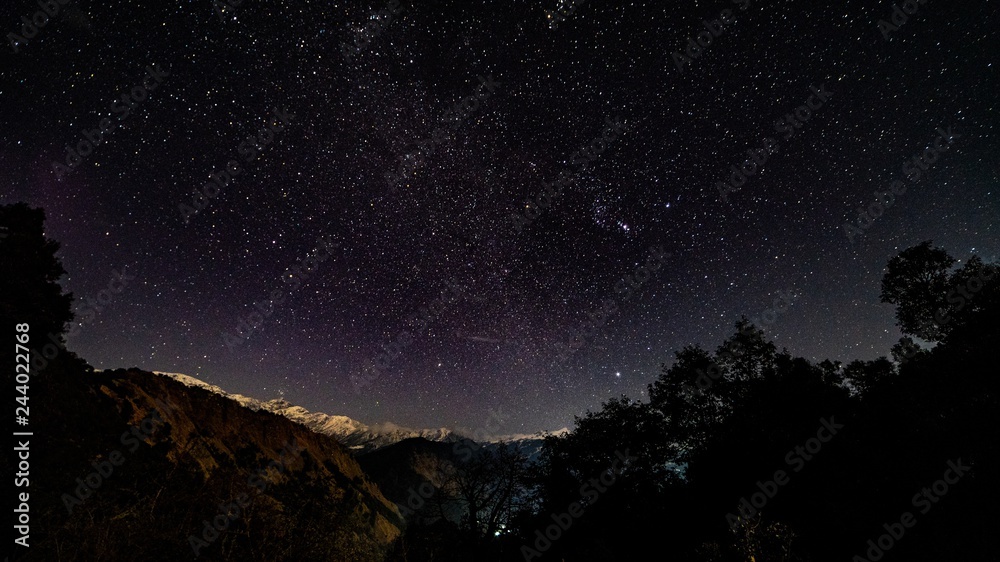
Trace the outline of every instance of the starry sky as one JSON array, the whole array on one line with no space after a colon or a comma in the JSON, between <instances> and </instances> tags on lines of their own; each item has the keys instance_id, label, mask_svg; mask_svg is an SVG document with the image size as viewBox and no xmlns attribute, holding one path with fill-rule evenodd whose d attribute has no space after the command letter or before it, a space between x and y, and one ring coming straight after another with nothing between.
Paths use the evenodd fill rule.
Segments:
<instances>
[{"instance_id":1,"label":"starry sky","mask_svg":"<svg viewBox=\"0 0 1000 562\"><path fill-rule=\"evenodd\" d=\"M493 411L493 431L506 434L559 429L612 396L640 398L676 350L688 344L719 345L742 315L758 319L778 347L814 360L876 358L898 339L891 306L878 303L879 281L889 258L927 238L959 258L997 259L1000 221L997 95L1000 15L992 2L927 2L892 25L893 3L723 0L672 3L527 0L334 1L194 0L160 3L72 0L40 28L21 30L39 9L33 0L13 0L4 4L6 41L0 64L0 202L24 201L47 210L47 235L60 241L66 288L77 296L78 326L67 343L98 368L132 367L186 373L235 392L266 399L282 396L311 410L415 427L480 428ZM890 203L877 195L898 181L907 188ZM727 182L740 165L750 172L738 188ZM937 156L916 178L912 158ZM859 209L874 209L877 219L859 220Z\"/></svg>"}]
</instances>

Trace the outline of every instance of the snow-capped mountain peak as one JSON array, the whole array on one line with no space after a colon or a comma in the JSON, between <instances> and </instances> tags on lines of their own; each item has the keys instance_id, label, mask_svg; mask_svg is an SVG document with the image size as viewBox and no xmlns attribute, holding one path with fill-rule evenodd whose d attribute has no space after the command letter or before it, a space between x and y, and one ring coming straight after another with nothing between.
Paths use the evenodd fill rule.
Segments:
<instances>
[{"instance_id":1,"label":"snow-capped mountain peak","mask_svg":"<svg viewBox=\"0 0 1000 562\"><path fill-rule=\"evenodd\" d=\"M185 374L154 371L155 374L172 378L188 386L198 387L233 400L254 411L263 410L284 416L319 433L334 437L343 444L360 452L366 452L381 448L411 438L418 437L437 442L453 442L469 437L444 427L435 429L414 429L387 422L370 426L346 416L334 415L310 411L303 407L295 405L282 397L266 401L237 394L229 393L217 386ZM542 434L525 434L497 437L484 440L488 442L505 442L536 441L542 438ZM563 435L569 432L568 427L550 434L555 435Z\"/></svg>"}]
</instances>

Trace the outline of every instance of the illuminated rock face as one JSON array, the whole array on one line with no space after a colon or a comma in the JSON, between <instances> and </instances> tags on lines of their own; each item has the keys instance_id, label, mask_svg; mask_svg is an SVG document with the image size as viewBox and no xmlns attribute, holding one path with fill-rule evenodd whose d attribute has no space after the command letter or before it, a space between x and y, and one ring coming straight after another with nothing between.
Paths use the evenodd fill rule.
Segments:
<instances>
[{"instance_id":1,"label":"illuminated rock face","mask_svg":"<svg viewBox=\"0 0 1000 562\"><path fill-rule=\"evenodd\" d=\"M31 498L40 511L35 523L47 532L32 536L32 548L51 553L68 542L79 546L74 560L94 559L98 552L103 560L167 559L231 560L278 560L284 553L297 552L300 559L384 560L400 535L403 521L396 505L389 501L359 466L350 450L334 439L264 409L254 409L205 388L182 384L178 380L133 369L92 373L72 373L45 389L45 409L50 412L39 448L40 462L46 469L31 480L39 494ZM103 471L101 484L87 488L84 501L77 496L77 478L87 479L97 469L114 467ZM76 498L69 513L61 496ZM119 438L125 431L130 446L123 446Z\"/></svg>"}]
</instances>

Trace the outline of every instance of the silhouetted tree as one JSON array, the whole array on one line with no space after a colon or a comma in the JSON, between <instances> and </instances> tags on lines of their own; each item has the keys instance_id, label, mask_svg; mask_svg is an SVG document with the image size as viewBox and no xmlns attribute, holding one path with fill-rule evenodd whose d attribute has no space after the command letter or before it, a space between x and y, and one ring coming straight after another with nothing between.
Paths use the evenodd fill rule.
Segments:
<instances>
[{"instance_id":1,"label":"silhouetted tree","mask_svg":"<svg viewBox=\"0 0 1000 562\"><path fill-rule=\"evenodd\" d=\"M461 505L464 516L461 526L480 541L490 539L507 526L510 519L518 507L518 503L524 495L523 491L527 458L518 450L505 444L500 444L492 449L483 448L468 462L452 464L453 469L446 474L442 492Z\"/></svg>"},{"instance_id":2,"label":"silhouetted tree","mask_svg":"<svg viewBox=\"0 0 1000 562\"><path fill-rule=\"evenodd\" d=\"M722 398L722 388L731 383L722 365L716 362L710 353L697 346L688 346L675 354L675 361L669 368L665 368L660 376L649 386L650 406L663 418L666 432L676 443L679 450L679 460L685 460L690 452L700 448L713 428L722 422L728 412L725 402Z\"/></svg>"},{"instance_id":3,"label":"silhouetted tree","mask_svg":"<svg viewBox=\"0 0 1000 562\"><path fill-rule=\"evenodd\" d=\"M866 361L856 360L849 363L844 370L844 377L857 392L863 395L884 384L896 375L896 368L886 357L881 357L875 360Z\"/></svg>"},{"instance_id":4,"label":"silhouetted tree","mask_svg":"<svg viewBox=\"0 0 1000 562\"><path fill-rule=\"evenodd\" d=\"M949 286L949 270L955 261L946 251L931 246L931 241L927 241L905 250L889 261L882 283L880 298L882 302L896 305L896 316L898 325L904 334L913 335L931 342L940 341L947 331L936 319L947 306L946 300Z\"/></svg>"},{"instance_id":5,"label":"silhouetted tree","mask_svg":"<svg viewBox=\"0 0 1000 562\"><path fill-rule=\"evenodd\" d=\"M12 336L15 324L28 323L30 331L30 348L37 350L51 342L49 334L62 344L62 336L66 330L66 324L75 317L71 309L72 294L63 292L58 281L66 272L56 254L60 243L45 237L44 230L45 215L43 209L34 209L23 203L0 205L0 262L4 271L0 278L0 327Z\"/></svg>"}]
</instances>

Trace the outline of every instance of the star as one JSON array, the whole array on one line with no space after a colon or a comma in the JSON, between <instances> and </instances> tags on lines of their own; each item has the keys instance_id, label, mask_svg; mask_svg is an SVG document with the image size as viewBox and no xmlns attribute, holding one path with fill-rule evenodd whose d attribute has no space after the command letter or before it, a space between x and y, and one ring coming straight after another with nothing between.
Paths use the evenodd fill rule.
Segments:
<instances>
[{"instance_id":1,"label":"star","mask_svg":"<svg viewBox=\"0 0 1000 562\"><path fill-rule=\"evenodd\" d=\"M196 373L214 385L265 398L271 388L305 408L373 423L396 411L394 423L413 427L476 426L491 406L514 412L506 423L532 431L567 427L613 385L637 396L686 345L713 349L730 336L739 317L768 318L767 333L796 356L850 360L885 356L900 336L892 311L872 298L888 258L927 238L986 257L1000 256L1000 217L989 154L996 153L997 116L988 95L999 86L983 47L996 34L974 3L956 3L946 18L921 17L885 42L863 6L826 6L806 19L779 10L733 10L737 23L700 48L697 42L720 11L700 3L681 3L664 18L652 5L560 1L513 8L476 3L455 12L424 2L393 14L389 0L311 12L306 24L292 3L262 11L233 6L198 16L184 3L142 11L133 22L96 42L86 25L47 25L13 43L3 71L18 82L17 92L0 91L9 124L1 157L0 204L22 200L47 212L46 234L61 244L65 290L76 295L73 347L86 360L105 369L138 365L169 372ZM928 147L941 127L960 136L852 241L844 233L896 180L909 183L901 167ZM115 5L96 3L86 11L95 29L119 20ZM656 271L639 271L657 246L670 256ZM118 271L136 277L119 292L107 290ZM778 291L803 296L772 314ZM426 396L443 397L437 410L420 407ZM611 364L628 364L628 388ZM156 57L135 59L134 44ZM819 21L830 30L812 43Z\"/></svg>"}]
</instances>

